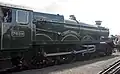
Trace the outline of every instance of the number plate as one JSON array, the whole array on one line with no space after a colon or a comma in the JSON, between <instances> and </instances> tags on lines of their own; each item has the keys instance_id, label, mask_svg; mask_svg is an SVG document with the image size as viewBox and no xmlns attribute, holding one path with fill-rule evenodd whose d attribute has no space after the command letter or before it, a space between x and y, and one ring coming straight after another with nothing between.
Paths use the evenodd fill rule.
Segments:
<instances>
[{"instance_id":1,"label":"number plate","mask_svg":"<svg viewBox=\"0 0 120 74\"><path fill-rule=\"evenodd\" d=\"M11 36L14 37L24 37L25 36L25 32L23 31L15 31L15 30L11 32Z\"/></svg>"}]
</instances>

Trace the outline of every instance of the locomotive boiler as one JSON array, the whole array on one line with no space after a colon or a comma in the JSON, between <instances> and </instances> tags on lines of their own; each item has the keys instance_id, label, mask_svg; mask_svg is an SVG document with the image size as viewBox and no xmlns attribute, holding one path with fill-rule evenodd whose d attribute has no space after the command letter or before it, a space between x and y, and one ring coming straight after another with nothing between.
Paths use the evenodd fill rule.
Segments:
<instances>
[{"instance_id":1,"label":"locomotive boiler","mask_svg":"<svg viewBox=\"0 0 120 74\"><path fill-rule=\"evenodd\" d=\"M92 25L80 22L73 20L65 20L63 15L46 13L36 12L30 9L22 8L17 6L6 4L2 4L1 2L0 7L0 34L0 68L7 67L2 63L6 63L5 61L9 62L8 66L17 66L21 64L33 67L37 67L37 68L51 63L54 64L64 63L67 62L67 63L73 61L77 59L81 59L81 56L86 58L92 56L93 54L96 55L111 55L113 46L112 42L109 38L109 29L106 28L101 26L101 21L96 21L96 25Z\"/></svg>"}]
</instances>

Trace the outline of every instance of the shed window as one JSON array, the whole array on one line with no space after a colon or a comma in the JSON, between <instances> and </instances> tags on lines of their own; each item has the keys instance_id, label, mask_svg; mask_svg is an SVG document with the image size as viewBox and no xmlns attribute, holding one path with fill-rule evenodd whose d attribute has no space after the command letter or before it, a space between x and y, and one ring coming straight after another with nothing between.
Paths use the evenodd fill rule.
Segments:
<instances>
[{"instance_id":1,"label":"shed window","mask_svg":"<svg viewBox=\"0 0 120 74\"><path fill-rule=\"evenodd\" d=\"M17 23L26 24L28 23L28 15L29 15L27 11L21 10L17 10L16 13L16 21Z\"/></svg>"}]
</instances>

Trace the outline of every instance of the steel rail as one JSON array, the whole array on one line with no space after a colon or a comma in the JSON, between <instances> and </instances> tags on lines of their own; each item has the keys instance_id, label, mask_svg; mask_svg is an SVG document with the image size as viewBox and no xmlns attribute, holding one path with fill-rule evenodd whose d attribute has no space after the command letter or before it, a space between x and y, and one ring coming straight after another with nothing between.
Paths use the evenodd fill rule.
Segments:
<instances>
[{"instance_id":1,"label":"steel rail","mask_svg":"<svg viewBox=\"0 0 120 74\"><path fill-rule=\"evenodd\" d=\"M116 74L120 69L120 60L117 61L113 64L111 65L107 68L100 72L98 73L101 74Z\"/></svg>"}]
</instances>

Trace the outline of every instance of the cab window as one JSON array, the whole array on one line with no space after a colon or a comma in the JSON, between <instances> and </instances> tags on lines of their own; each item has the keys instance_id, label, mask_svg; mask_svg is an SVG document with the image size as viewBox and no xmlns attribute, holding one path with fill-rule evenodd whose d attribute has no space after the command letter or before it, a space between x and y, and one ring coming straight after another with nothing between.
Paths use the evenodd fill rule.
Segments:
<instances>
[{"instance_id":1,"label":"cab window","mask_svg":"<svg viewBox=\"0 0 120 74\"><path fill-rule=\"evenodd\" d=\"M28 11L21 10L17 10L16 13L16 22L22 24L27 24L28 22L28 15L29 17Z\"/></svg>"},{"instance_id":2,"label":"cab window","mask_svg":"<svg viewBox=\"0 0 120 74\"><path fill-rule=\"evenodd\" d=\"M12 22L12 9L5 7L0 7L0 16L2 20L4 23L8 23Z\"/></svg>"}]
</instances>

